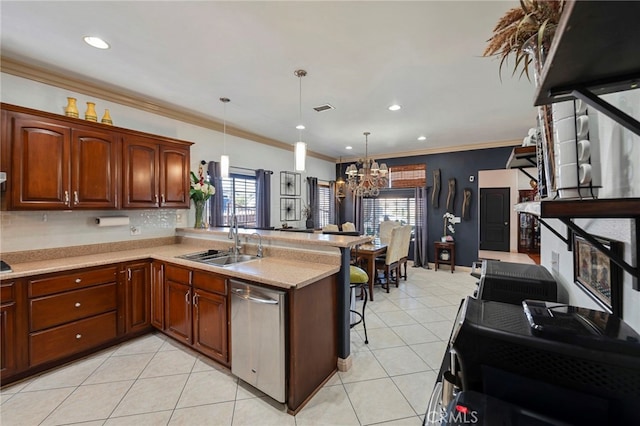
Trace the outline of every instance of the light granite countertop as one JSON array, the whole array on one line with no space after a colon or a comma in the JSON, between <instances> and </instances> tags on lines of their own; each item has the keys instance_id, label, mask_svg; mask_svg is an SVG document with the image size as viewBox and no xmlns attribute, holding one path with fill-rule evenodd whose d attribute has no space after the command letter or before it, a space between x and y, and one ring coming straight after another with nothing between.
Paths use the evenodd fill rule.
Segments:
<instances>
[{"instance_id":1,"label":"light granite countertop","mask_svg":"<svg viewBox=\"0 0 640 426\"><path fill-rule=\"evenodd\" d=\"M286 289L291 288L300 288L340 271L338 253L323 262L319 263L315 254L294 250L297 256L289 256L280 252L275 248L270 249L277 255L267 255L263 258L223 267L209 265L175 257L187 254L202 251L208 248L227 248L230 243L213 240L190 238L182 238L182 243L168 244L150 247L111 251L101 253L41 260L32 260L11 264L12 272L0 274L1 280L7 280L41 274L66 271L83 268L147 259L159 260L197 269L218 273L229 277L242 279ZM362 237L350 237L300 233L281 233L277 231L260 231L262 239L287 242L300 243L305 246L349 247L369 240ZM196 234L215 235L223 235L229 229L220 228L212 231L195 231ZM252 232L241 230L239 235L248 237ZM193 230L185 230L185 234L193 234Z\"/></svg>"}]
</instances>

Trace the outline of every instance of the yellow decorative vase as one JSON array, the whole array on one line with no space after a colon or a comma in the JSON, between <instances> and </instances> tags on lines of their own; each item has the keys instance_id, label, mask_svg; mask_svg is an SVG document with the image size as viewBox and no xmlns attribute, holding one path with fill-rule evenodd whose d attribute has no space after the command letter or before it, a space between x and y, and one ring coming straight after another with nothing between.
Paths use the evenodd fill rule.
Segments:
<instances>
[{"instance_id":1,"label":"yellow decorative vase","mask_svg":"<svg viewBox=\"0 0 640 426\"><path fill-rule=\"evenodd\" d=\"M89 121L97 122L97 114L95 110L95 103L91 102L87 102L87 109L85 113L85 118L88 122Z\"/></svg>"},{"instance_id":2,"label":"yellow decorative vase","mask_svg":"<svg viewBox=\"0 0 640 426\"><path fill-rule=\"evenodd\" d=\"M76 102L77 102L76 98L71 97L67 97L68 103L66 107L65 108L65 116L76 118L79 118L79 113L78 111Z\"/></svg>"},{"instance_id":3,"label":"yellow decorative vase","mask_svg":"<svg viewBox=\"0 0 640 426\"><path fill-rule=\"evenodd\" d=\"M101 123L109 125L113 125L113 123L110 114L109 109L105 109L104 115L103 116L101 120Z\"/></svg>"}]
</instances>

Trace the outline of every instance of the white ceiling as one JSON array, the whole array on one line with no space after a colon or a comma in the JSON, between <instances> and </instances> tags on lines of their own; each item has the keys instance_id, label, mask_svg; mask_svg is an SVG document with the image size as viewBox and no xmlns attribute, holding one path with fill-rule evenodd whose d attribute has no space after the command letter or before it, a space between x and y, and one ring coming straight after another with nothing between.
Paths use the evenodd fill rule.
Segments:
<instances>
[{"instance_id":1,"label":"white ceiling","mask_svg":"<svg viewBox=\"0 0 640 426\"><path fill-rule=\"evenodd\" d=\"M497 60L481 56L495 23L517 1L381 1L251 2L229 1L123 1L43 1L1 1L1 56L82 76L93 82L108 83L148 98L222 121L224 109L219 97L231 98L226 114L227 124L287 143L298 141L299 81L293 72L303 68L309 73L302 81L302 119L307 128L302 135L310 150L334 157L358 157L364 153L364 131L370 131L369 154L380 156L452 146L521 140L535 123L534 84L505 72L500 82ZM109 51L91 48L81 40L84 35L99 35L111 44ZM329 103L336 109L317 114L311 107ZM395 102L404 107L396 113L386 108ZM419 135L427 136L427 141L417 141ZM353 145L353 151L344 150L346 145Z\"/></svg>"}]
</instances>

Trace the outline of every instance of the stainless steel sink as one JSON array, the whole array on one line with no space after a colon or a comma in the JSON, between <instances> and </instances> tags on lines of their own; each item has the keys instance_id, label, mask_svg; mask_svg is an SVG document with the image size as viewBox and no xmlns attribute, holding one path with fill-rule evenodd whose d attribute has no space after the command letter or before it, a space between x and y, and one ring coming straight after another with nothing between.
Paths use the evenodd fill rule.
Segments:
<instances>
[{"instance_id":1,"label":"stainless steel sink","mask_svg":"<svg viewBox=\"0 0 640 426\"><path fill-rule=\"evenodd\" d=\"M259 259L260 257L252 255L244 255L246 254L235 255L228 252L215 250L209 250L204 252L200 252L177 256L179 258L189 260L214 266L219 266L223 267L243 262Z\"/></svg>"},{"instance_id":2,"label":"stainless steel sink","mask_svg":"<svg viewBox=\"0 0 640 426\"><path fill-rule=\"evenodd\" d=\"M242 254L240 255L230 255L209 259L202 261L204 263L215 266L227 266L232 265L238 263L259 259L259 257L251 255L246 255Z\"/></svg>"}]
</instances>

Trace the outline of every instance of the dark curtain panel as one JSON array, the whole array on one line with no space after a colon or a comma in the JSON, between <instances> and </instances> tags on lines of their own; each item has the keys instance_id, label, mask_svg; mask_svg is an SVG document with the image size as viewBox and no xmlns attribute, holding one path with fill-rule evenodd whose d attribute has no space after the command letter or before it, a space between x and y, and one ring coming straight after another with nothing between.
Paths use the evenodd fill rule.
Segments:
<instances>
[{"instance_id":1,"label":"dark curtain panel","mask_svg":"<svg viewBox=\"0 0 640 426\"><path fill-rule=\"evenodd\" d=\"M336 185L335 181L329 181L329 199L330 197L329 206L329 217L330 223L340 224L338 211L337 204L338 200L336 197Z\"/></svg>"},{"instance_id":2,"label":"dark curtain panel","mask_svg":"<svg viewBox=\"0 0 640 426\"><path fill-rule=\"evenodd\" d=\"M352 192L353 202L353 214L354 224L358 232L362 235L364 234L363 208L362 197L355 196Z\"/></svg>"},{"instance_id":3,"label":"dark curtain panel","mask_svg":"<svg viewBox=\"0 0 640 426\"><path fill-rule=\"evenodd\" d=\"M271 191L271 177L272 171L261 169L256 169L256 194L257 198L256 203L256 228L265 228L270 227L271 219L270 215L271 209L270 193Z\"/></svg>"},{"instance_id":4,"label":"dark curtain panel","mask_svg":"<svg viewBox=\"0 0 640 426\"><path fill-rule=\"evenodd\" d=\"M415 189L416 213L415 211L416 218L414 234L415 235L414 246L414 267L421 267L429 269L428 258L428 237L427 214L427 189L422 187L416 187Z\"/></svg>"},{"instance_id":5,"label":"dark curtain panel","mask_svg":"<svg viewBox=\"0 0 640 426\"><path fill-rule=\"evenodd\" d=\"M319 197L318 188L317 177L307 177L307 190L308 205L312 207L313 214L313 218L314 226L319 225L319 208L318 201Z\"/></svg>"},{"instance_id":6,"label":"dark curtain panel","mask_svg":"<svg viewBox=\"0 0 640 426\"><path fill-rule=\"evenodd\" d=\"M215 161L210 161L208 164L208 173L210 177L210 181L216 189L215 194L209 199L210 215L209 224L213 227L220 227L224 226L224 217L223 213L224 205L224 198L220 163Z\"/></svg>"}]
</instances>

